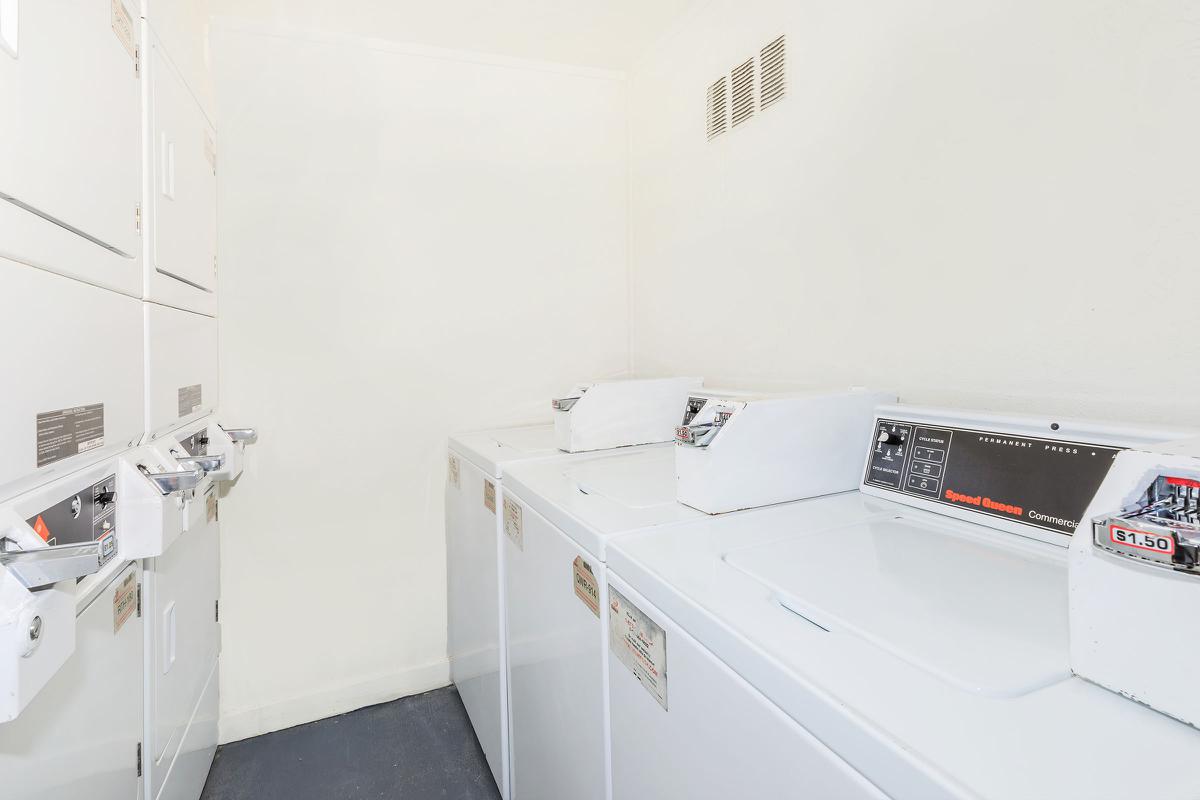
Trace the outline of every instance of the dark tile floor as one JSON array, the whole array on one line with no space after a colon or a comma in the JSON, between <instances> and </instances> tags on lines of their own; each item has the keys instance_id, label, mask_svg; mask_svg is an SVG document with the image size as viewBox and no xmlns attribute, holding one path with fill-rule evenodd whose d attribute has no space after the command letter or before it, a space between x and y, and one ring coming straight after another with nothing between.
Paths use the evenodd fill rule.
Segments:
<instances>
[{"instance_id":1,"label":"dark tile floor","mask_svg":"<svg viewBox=\"0 0 1200 800\"><path fill-rule=\"evenodd\" d=\"M453 800L496 800L500 797L456 689L450 687L222 746L218 750L201 800L409 800L444 797Z\"/></svg>"}]
</instances>

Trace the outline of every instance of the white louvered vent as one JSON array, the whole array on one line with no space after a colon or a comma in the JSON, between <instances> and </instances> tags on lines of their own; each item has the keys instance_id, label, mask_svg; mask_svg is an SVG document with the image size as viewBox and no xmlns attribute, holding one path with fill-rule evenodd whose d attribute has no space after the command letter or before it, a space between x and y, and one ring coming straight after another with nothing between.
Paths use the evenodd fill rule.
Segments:
<instances>
[{"instance_id":1,"label":"white louvered vent","mask_svg":"<svg viewBox=\"0 0 1200 800\"><path fill-rule=\"evenodd\" d=\"M726 78L722 76L719 80L709 86L706 95L706 133L707 139L711 140L728 130L728 94Z\"/></svg>"},{"instance_id":2,"label":"white louvered vent","mask_svg":"<svg viewBox=\"0 0 1200 800\"><path fill-rule=\"evenodd\" d=\"M731 90L732 94L731 115L732 125L735 127L751 118L756 111L755 84L755 59L751 58L733 69L731 75Z\"/></svg>"},{"instance_id":3,"label":"white louvered vent","mask_svg":"<svg viewBox=\"0 0 1200 800\"><path fill-rule=\"evenodd\" d=\"M760 109L765 110L785 96L786 88L786 43L785 36L781 35L763 48L760 53Z\"/></svg>"}]
</instances>

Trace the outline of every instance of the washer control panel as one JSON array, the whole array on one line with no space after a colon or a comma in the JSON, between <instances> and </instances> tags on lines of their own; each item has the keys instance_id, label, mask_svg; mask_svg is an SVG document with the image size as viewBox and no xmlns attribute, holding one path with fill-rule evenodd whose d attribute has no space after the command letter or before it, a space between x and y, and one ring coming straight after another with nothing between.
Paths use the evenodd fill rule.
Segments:
<instances>
[{"instance_id":1,"label":"washer control panel","mask_svg":"<svg viewBox=\"0 0 1200 800\"><path fill-rule=\"evenodd\" d=\"M1073 534L1085 509L1108 472L1119 448L1055 439L1004 434L1000 432L938 426L899 419L877 419L863 483L867 485L1067 535Z\"/></svg>"},{"instance_id":2,"label":"washer control panel","mask_svg":"<svg viewBox=\"0 0 1200 800\"><path fill-rule=\"evenodd\" d=\"M83 491L65 498L28 519L27 522L46 543L52 546L96 541L101 543L100 556L101 567L117 555L116 502L116 477L114 473L102 479Z\"/></svg>"}]
</instances>

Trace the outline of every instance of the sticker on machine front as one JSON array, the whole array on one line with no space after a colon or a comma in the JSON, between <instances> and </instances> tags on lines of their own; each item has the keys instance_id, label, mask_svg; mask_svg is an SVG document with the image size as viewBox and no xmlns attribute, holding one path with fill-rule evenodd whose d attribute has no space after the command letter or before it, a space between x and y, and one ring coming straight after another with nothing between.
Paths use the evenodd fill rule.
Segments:
<instances>
[{"instance_id":1,"label":"sticker on machine front","mask_svg":"<svg viewBox=\"0 0 1200 800\"><path fill-rule=\"evenodd\" d=\"M494 483L485 478L484 482L483 501L484 505L490 512L494 514L496 510L496 488Z\"/></svg>"},{"instance_id":2,"label":"sticker on machine front","mask_svg":"<svg viewBox=\"0 0 1200 800\"><path fill-rule=\"evenodd\" d=\"M36 464L38 468L104 446L104 404L95 404L40 413L36 415Z\"/></svg>"},{"instance_id":3,"label":"sticker on machine front","mask_svg":"<svg viewBox=\"0 0 1200 800\"><path fill-rule=\"evenodd\" d=\"M111 0L111 24L113 32L132 58L136 58L136 43L132 18L121 0Z\"/></svg>"},{"instance_id":4,"label":"sticker on machine front","mask_svg":"<svg viewBox=\"0 0 1200 800\"><path fill-rule=\"evenodd\" d=\"M666 637L664 629L644 614L618 591L609 586L609 615L610 649L620 662L626 666L663 708L667 710Z\"/></svg>"},{"instance_id":5,"label":"sticker on machine front","mask_svg":"<svg viewBox=\"0 0 1200 800\"><path fill-rule=\"evenodd\" d=\"M521 505L506 497L503 501L504 517L504 527L505 533L518 549L523 551L523 511Z\"/></svg>"},{"instance_id":6,"label":"sticker on machine front","mask_svg":"<svg viewBox=\"0 0 1200 800\"><path fill-rule=\"evenodd\" d=\"M113 597L114 634L116 634L133 615L136 610L136 603L137 585L135 579L135 574L132 570L117 587Z\"/></svg>"},{"instance_id":7,"label":"sticker on machine front","mask_svg":"<svg viewBox=\"0 0 1200 800\"><path fill-rule=\"evenodd\" d=\"M447 478L448 484L452 486L456 489L460 489L460 463L458 457L449 454L447 466Z\"/></svg>"},{"instance_id":8,"label":"sticker on machine front","mask_svg":"<svg viewBox=\"0 0 1200 800\"><path fill-rule=\"evenodd\" d=\"M201 410L203 408L202 391L202 383L178 388L178 415L180 419Z\"/></svg>"},{"instance_id":9,"label":"sticker on machine front","mask_svg":"<svg viewBox=\"0 0 1200 800\"><path fill-rule=\"evenodd\" d=\"M598 582L590 565L581 557L575 557L573 564L573 581L575 594L598 619L600 615L600 603Z\"/></svg>"},{"instance_id":10,"label":"sticker on machine front","mask_svg":"<svg viewBox=\"0 0 1200 800\"><path fill-rule=\"evenodd\" d=\"M218 502L214 483L210 486L207 492L205 500L206 508L206 522L210 523L218 520Z\"/></svg>"}]
</instances>

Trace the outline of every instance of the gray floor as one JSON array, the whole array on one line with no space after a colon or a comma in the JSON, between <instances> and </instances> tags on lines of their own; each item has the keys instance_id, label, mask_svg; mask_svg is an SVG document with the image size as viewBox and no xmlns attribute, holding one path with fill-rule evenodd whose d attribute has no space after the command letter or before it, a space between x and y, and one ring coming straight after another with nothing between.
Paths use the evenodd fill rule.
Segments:
<instances>
[{"instance_id":1,"label":"gray floor","mask_svg":"<svg viewBox=\"0 0 1200 800\"><path fill-rule=\"evenodd\" d=\"M454 800L495 800L500 797L456 689L449 687L219 747L201 800L338 800L450 798Z\"/></svg>"}]
</instances>

